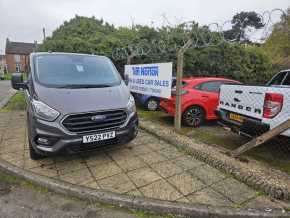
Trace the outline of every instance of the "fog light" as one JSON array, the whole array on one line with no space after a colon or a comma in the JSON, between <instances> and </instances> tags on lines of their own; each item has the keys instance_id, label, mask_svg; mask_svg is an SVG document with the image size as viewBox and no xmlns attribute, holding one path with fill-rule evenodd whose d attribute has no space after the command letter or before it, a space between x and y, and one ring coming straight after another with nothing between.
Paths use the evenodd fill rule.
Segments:
<instances>
[{"instance_id":1,"label":"fog light","mask_svg":"<svg viewBox=\"0 0 290 218\"><path fill-rule=\"evenodd\" d=\"M48 139L44 138L38 138L37 141L38 143L43 144L48 144L49 143Z\"/></svg>"},{"instance_id":2,"label":"fog light","mask_svg":"<svg viewBox=\"0 0 290 218\"><path fill-rule=\"evenodd\" d=\"M45 138L43 137L38 137L36 141L38 143L36 144L42 145L51 146L55 143L56 139Z\"/></svg>"}]
</instances>

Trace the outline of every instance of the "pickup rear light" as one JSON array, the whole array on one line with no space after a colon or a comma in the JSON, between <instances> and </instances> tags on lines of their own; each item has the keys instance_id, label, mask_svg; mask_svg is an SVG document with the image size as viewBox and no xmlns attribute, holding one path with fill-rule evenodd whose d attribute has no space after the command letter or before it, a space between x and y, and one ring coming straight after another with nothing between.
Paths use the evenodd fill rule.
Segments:
<instances>
[{"instance_id":1,"label":"pickup rear light","mask_svg":"<svg viewBox=\"0 0 290 218\"><path fill-rule=\"evenodd\" d=\"M263 118L273 118L279 114L283 106L283 96L282 94L274 93L266 93L264 103Z\"/></svg>"}]
</instances>

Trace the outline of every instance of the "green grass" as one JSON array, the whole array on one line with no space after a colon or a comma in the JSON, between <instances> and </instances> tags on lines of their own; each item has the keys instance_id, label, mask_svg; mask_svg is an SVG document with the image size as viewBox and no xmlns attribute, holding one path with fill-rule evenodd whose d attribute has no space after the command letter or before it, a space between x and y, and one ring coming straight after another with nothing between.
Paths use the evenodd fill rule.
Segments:
<instances>
[{"instance_id":1,"label":"green grass","mask_svg":"<svg viewBox=\"0 0 290 218\"><path fill-rule=\"evenodd\" d=\"M230 146L233 144L239 143L240 144L245 142L247 140L241 140L241 138L230 132L225 132L225 130L214 122L208 122L200 128L195 128L183 126L182 127L180 131L181 134L186 135L191 138L196 139L207 144L213 144ZM143 108L139 106L137 108L139 116L144 119L159 122L169 127L174 127L174 118L169 116L165 113L161 111L151 112L152 111L147 111Z\"/></svg>"},{"instance_id":2,"label":"green grass","mask_svg":"<svg viewBox=\"0 0 290 218\"><path fill-rule=\"evenodd\" d=\"M15 110L24 110L26 106L25 96L23 92L19 91L9 100L8 104L4 107L5 108L0 109L0 112L7 112Z\"/></svg>"},{"instance_id":3,"label":"green grass","mask_svg":"<svg viewBox=\"0 0 290 218\"><path fill-rule=\"evenodd\" d=\"M4 80L11 80L12 76L12 73L8 73L10 72L4 74ZM27 73L23 72L22 75L23 73L23 80L26 80L27 78Z\"/></svg>"},{"instance_id":4,"label":"green grass","mask_svg":"<svg viewBox=\"0 0 290 218\"><path fill-rule=\"evenodd\" d=\"M12 75L9 73L5 73L4 76L4 80L11 80Z\"/></svg>"}]
</instances>

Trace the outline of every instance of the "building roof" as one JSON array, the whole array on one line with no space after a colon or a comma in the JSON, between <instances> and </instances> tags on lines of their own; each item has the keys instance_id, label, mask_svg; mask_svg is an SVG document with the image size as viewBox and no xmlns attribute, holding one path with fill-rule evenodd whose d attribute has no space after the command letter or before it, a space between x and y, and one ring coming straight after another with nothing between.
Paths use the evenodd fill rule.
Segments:
<instances>
[{"instance_id":1,"label":"building roof","mask_svg":"<svg viewBox=\"0 0 290 218\"><path fill-rule=\"evenodd\" d=\"M8 54L15 54L24 55L28 55L33 52L37 50L37 44L33 43L15 42L14 42L7 40L6 42L6 46L5 53Z\"/></svg>"}]
</instances>

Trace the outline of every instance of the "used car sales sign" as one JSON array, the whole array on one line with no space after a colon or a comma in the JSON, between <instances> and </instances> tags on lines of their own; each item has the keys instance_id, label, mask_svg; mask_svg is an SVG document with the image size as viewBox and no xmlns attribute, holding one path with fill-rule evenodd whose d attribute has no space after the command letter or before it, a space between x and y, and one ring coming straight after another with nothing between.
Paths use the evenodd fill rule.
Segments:
<instances>
[{"instance_id":1,"label":"used car sales sign","mask_svg":"<svg viewBox=\"0 0 290 218\"><path fill-rule=\"evenodd\" d=\"M172 70L172 63L157 63L155 64L131 65L125 65L125 75L129 75L129 87L131 92L164 98L171 98Z\"/></svg>"}]
</instances>

